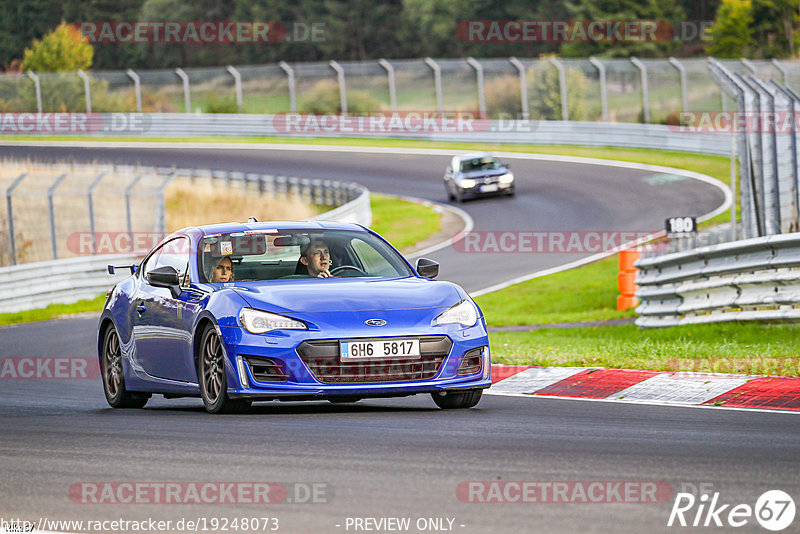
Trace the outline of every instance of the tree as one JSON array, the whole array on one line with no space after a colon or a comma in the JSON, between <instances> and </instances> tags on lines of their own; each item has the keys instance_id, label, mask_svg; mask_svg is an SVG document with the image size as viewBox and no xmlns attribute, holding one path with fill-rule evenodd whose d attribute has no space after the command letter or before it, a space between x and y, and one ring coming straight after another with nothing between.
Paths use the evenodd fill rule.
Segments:
<instances>
[{"instance_id":1,"label":"tree","mask_svg":"<svg viewBox=\"0 0 800 534\"><path fill-rule=\"evenodd\" d=\"M794 29L797 22L798 0L752 0L752 18L754 22L750 24L754 38L754 46L751 52L753 56L767 58L793 56L795 52L795 34Z\"/></svg>"},{"instance_id":2,"label":"tree","mask_svg":"<svg viewBox=\"0 0 800 534\"><path fill-rule=\"evenodd\" d=\"M676 0L579 0L567 4L572 19L584 21L662 21L676 28L684 18L684 12ZM629 57L633 56L652 57L662 57L667 55L681 43L676 40L667 38L659 31L656 35L660 38L657 42L630 40L611 40L600 42L589 40L565 43L561 48L562 56L584 57L595 55L609 57Z\"/></svg>"},{"instance_id":3,"label":"tree","mask_svg":"<svg viewBox=\"0 0 800 534\"><path fill-rule=\"evenodd\" d=\"M752 25L754 20L751 0L722 0L714 24L711 29L711 40L706 49L708 54L722 58L745 57L750 49L753 41L753 34Z\"/></svg>"},{"instance_id":4,"label":"tree","mask_svg":"<svg viewBox=\"0 0 800 534\"><path fill-rule=\"evenodd\" d=\"M22 69L28 71L75 71L81 69L87 69L92 65L93 47L81 37L79 29L62 22L59 26L48 34L44 36L42 40L35 40L30 48L25 50L23 61L21 65Z\"/></svg>"}]
</instances>

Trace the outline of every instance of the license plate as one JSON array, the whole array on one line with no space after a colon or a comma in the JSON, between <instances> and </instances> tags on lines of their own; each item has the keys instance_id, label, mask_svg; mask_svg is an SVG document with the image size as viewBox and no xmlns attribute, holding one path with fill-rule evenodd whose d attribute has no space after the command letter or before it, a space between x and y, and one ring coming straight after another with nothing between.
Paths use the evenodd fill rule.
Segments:
<instances>
[{"instance_id":1,"label":"license plate","mask_svg":"<svg viewBox=\"0 0 800 534\"><path fill-rule=\"evenodd\" d=\"M396 339L394 340L376 340L340 341L340 356L342 360L351 360L375 358L377 359L403 357L404 358L420 358L419 339Z\"/></svg>"},{"instance_id":2,"label":"license plate","mask_svg":"<svg viewBox=\"0 0 800 534\"><path fill-rule=\"evenodd\" d=\"M479 190L482 192L495 192L499 189L497 184L490 184L486 185L482 185Z\"/></svg>"}]
</instances>

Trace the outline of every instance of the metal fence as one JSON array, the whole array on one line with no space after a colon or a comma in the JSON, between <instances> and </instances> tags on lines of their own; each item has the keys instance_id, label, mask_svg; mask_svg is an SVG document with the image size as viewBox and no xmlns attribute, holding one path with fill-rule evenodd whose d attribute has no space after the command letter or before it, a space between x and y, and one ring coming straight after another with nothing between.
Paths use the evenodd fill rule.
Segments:
<instances>
[{"instance_id":1,"label":"metal fence","mask_svg":"<svg viewBox=\"0 0 800 534\"><path fill-rule=\"evenodd\" d=\"M474 111L492 118L508 117L539 120L582 120L612 122L677 123L676 112L702 110L726 110L736 105L709 75L710 58L689 59L511 58L422 59L279 64L177 69L8 74L0 74L0 112L147 112L272 114L290 112L324 112L355 113L365 111ZM728 60L720 62L730 71L776 81L800 91L800 61L768 61Z\"/></svg>"},{"instance_id":2,"label":"metal fence","mask_svg":"<svg viewBox=\"0 0 800 534\"><path fill-rule=\"evenodd\" d=\"M660 327L702 323L753 320L800 320L800 234L795 233L742 240L639 260L637 264L639 271L636 281L639 287L636 294L642 303L636 310L639 315L635 323L641 327Z\"/></svg>"},{"instance_id":3,"label":"metal fence","mask_svg":"<svg viewBox=\"0 0 800 534\"><path fill-rule=\"evenodd\" d=\"M228 193L234 190L253 195L275 198L294 198L310 205L337 208L317 217L326 219L371 224L368 190L357 184L283 176L208 170L99 165L39 165L5 162L0 171L0 192L4 192L3 208L0 212L0 265L6 265L67 258L109 252L107 244L97 240L102 238L114 240L135 235L150 236L157 241L166 231L165 189L175 179L193 182L203 180L225 186ZM131 239L125 238L126 246L133 246ZM116 244L110 247L119 252L120 247Z\"/></svg>"}]
</instances>

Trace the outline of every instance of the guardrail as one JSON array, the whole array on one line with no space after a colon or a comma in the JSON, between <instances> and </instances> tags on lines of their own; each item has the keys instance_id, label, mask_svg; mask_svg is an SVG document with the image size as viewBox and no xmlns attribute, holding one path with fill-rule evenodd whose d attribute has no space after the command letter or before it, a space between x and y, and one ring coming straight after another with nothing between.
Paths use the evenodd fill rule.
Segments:
<instances>
[{"instance_id":1,"label":"guardrail","mask_svg":"<svg viewBox=\"0 0 800 534\"><path fill-rule=\"evenodd\" d=\"M48 261L28 263L0 268L0 313L17 312L46 306L55 303L68 303L95 297L128 275L109 276L106 270L108 264L129 264L142 258L144 250L129 254L91 255ZM205 178L228 181L233 187L297 195L309 202L317 205L338 206L333 210L317 215L313 219L320 220L352 222L370 226L372 217L368 189L359 184L291 177L192 169L147 169L143 172L193 180Z\"/></svg>"},{"instance_id":2,"label":"guardrail","mask_svg":"<svg viewBox=\"0 0 800 534\"><path fill-rule=\"evenodd\" d=\"M636 321L637 325L644 328L715 322L759 320L800 320L800 232L743 240L642 259L635 263L639 271L636 281L639 287L636 294L642 304L635 310L640 316Z\"/></svg>"},{"instance_id":3,"label":"guardrail","mask_svg":"<svg viewBox=\"0 0 800 534\"><path fill-rule=\"evenodd\" d=\"M496 143L553 145L564 144L591 146L614 146L657 149L728 156L731 152L730 135L685 131L678 127L653 124L588 122L584 121L488 120L470 118L468 114L457 119L457 114L445 115L445 119L401 117L395 122L390 122L391 114L383 122L371 121L369 116L360 122L358 116L317 115L194 114L158 113L133 114L123 119L118 114L102 113L89 116L90 123L110 125L116 122L126 122L132 126L119 130L100 126L83 129L48 133L65 135L116 136L151 138L186 138L208 136L253 137L304 137L396 139L408 139L447 142ZM6 143L12 146L15 141L11 140Z\"/></svg>"},{"instance_id":4,"label":"guardrail","mask_svg":"<svg viewBox=\"0 0 800 534\"><path fill-rule=\"evenodd\" d=\"M142 256L133 255L102 255L33 263L17 266L0 268L0 312L15 312L43 307L55 303L69 303L84 299L94 298L128 276L124 270L112 276L107 273L107 264L125 264L138 263Z\"/></svg>"}]
</instances>

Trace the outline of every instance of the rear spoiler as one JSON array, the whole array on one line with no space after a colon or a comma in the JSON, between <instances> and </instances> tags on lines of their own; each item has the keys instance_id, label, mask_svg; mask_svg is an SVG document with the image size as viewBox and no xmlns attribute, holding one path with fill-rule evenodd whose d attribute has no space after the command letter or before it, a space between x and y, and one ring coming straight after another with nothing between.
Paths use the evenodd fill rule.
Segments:
<instances>
[{"instance_id":1,"label":"rear spoiler","mask_svg":"<svg viewBox=\"0 0 800 534\"><path fill-rule=\"evenodd\" d=\"M109 265L107 266L108 274L113 275L115 274L115 270L118 269L130 269L132 275L133 274L138 270L138 265L127 265L117 266Z\"/></svg>"}]
</instances>

